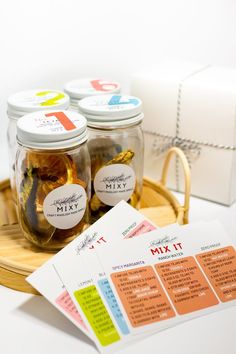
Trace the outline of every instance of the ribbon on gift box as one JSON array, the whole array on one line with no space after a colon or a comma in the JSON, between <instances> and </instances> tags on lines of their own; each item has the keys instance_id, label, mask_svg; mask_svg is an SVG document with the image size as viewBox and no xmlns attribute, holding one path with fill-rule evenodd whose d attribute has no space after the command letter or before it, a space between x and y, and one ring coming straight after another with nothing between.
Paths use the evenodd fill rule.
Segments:
<instances>
[{"instance_id":1,"label":"ribbon on gift box","mask_svg":"<svg viewBox=\"0 0 236 354\"><path fill-rule=\"evenodd\" d=\"M183 83L188 79L194 75L206 69L210 66L208 65L195 71L184 78L179 82L177 100L176 125L175 136L168 135L154 132L155 131L144 130L144 134L149 134L155 137L152 148L153 153L157 156L160 156L168 151L172 147L177 147L183 150L185 154L191 169L194 160L195 161L199 158L201 154L202 146L210 147L212 148L224 150L236 151L236 146L232 145L233 146L228 145L216 144L209 142L203 141L199 141L180 137L181 113L181 99L182 95ZM175 162L176 184L176 190L179 191L180 190L179 185L179 159L177 156Z\"/></svg>"}]
</instances>

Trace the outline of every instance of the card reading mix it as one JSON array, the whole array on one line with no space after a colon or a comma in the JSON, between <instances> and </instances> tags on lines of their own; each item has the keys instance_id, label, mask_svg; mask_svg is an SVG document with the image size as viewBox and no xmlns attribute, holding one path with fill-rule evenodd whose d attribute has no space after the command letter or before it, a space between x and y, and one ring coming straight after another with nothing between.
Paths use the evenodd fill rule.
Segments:
<instances>
[{"instance_id":1,"label":"card reading mix it","mask_svg":"<svg viewBox=\"0 0 236 354\"><path fill-rule=\"evenodd\" d=\"M96 248L96 252L106 272L110 277L112 288L131 333L141 333L145 330L159 330L162 322L169 326L182 320L186 320L218 310L236 303L236 253L223 228L217 221L210 223L201 223L169 230L161 229L146 234L142 237L134 238L126 241L127 245L124 246L124 242L114 242L101 248Z\"/></svg>"}]
</instances>

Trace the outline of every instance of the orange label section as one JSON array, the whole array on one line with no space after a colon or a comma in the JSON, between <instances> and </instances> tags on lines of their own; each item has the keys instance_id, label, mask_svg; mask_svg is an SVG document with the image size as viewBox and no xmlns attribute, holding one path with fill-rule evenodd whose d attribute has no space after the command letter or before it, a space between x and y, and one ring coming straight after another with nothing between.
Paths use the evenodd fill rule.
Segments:
<instances>
[{"instance_id":1,"label":"orange label section","mask_svg":"<svg viewBox=\"0 0 236 354\"><path fill-rule=\"evenodd\" d=\"M158 279L153 268L150 266L129 270L111 274L112 279L131 324L133 327L137 327L167 319L175 316L174 311Z\"/></svg>"},{"instance_id":2,"label":"orange label section","mask_svg":"<svg viewBox=\"0 0 236 354\"><path fill-rule=\"evenodd\" d=\"M215 291L219 297L222 302L232 301L236 299L236 253L235 249L231 246L223 248L217 250L211 251L197 255L196 257L198 261L203 269Z\"/></svg>"},{"instance_id":3,"label":"orange label section","mask_svg":"<svg viewBox=\"0 0 236 354\"><path fill-rule=\"evenodd\" d=\"M218 300L209 286L205 278L195 260L193 257L187 257L178 260L156 264L155 267L171 299L178 313L182 315L218 304Z\"/></svg>"}]
</instances>

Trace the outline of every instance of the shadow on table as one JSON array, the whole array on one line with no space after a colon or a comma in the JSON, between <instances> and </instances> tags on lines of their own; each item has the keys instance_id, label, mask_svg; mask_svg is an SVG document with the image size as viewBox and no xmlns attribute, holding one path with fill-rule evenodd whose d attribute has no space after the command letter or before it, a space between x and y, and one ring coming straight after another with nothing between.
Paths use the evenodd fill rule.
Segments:
<instances>
[{"instance_id":1,"label":"shadow on table","mask_svg":"<svg viewBox=\"0 0 236 354\"><path fill-rule=\"evenodd\" d=\"M69 335L74 337L96 348L93 342L81 331L74 325L64 316L55 308L47 301L41 296L34 296L28 300L23 304L13 311L22 313L27 316L29 316L68 334Z\"/></svg>"}]
</instances>

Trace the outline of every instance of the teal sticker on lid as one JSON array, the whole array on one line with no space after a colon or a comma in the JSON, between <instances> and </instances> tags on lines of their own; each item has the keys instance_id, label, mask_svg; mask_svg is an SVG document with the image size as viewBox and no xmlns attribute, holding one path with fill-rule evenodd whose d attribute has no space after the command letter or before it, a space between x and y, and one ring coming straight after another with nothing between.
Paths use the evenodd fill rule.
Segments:
<instances>
[{"instance_id":1,"label":"teal sticker on lid","mask_svg":"<svg viewBox=\"0 0 236 354\"><path fill-rule=\"evenodd\" d=\"M118 95L113 95L110 100L109 99L108 105L117 105L134 104L132 105L137 106L139 104L139 100L136 98L130 98L127 100L123 101L122 98L124 99L124 96Z\"/></svg>"}]
</instances>

